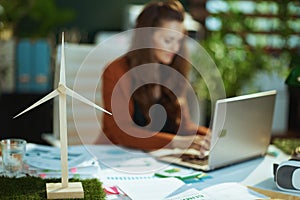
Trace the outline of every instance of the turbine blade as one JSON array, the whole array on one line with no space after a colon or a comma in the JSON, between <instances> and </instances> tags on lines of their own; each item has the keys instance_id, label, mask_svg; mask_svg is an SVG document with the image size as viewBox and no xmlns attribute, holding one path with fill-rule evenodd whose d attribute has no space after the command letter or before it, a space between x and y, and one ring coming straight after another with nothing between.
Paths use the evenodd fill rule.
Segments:
<instances>
[{"instance_id":1,"label":"turbine blade","mask_svg":"<svg viewBox=\"0 0 300 200\"><path fill-rule=\"evenodd\" d=\"M102 108L89 100L75 92L75 91L72 90L67 87L66 88L66 94L78 100L91 106L108 114L112 115L113 114L108 111Z\"/></svg>"},{"instance_id":2,"label":"turbine blade","mask_svg":"<svg viewBox=\"0 0 300 200\"><path fill-rule=\"evenodd\" d=\"M62 38L61 51L61 55L60 70L60 77L59 84L66 85L65 69L65 56L64 41L64 32L62 32Z\"/></svg>"},{"instance_id":3,"label":"turbine blade","mask_svg":"<svg viewBox=\"0 0 300 200\"><path fill-rule=\"evenodd\" d=\"M53 98L59 94L60 93L56 90L53 91L38 101L23 111L17 115L12 118L15 118L34 108L47 101Z\"/></svg>"}]
</instances>

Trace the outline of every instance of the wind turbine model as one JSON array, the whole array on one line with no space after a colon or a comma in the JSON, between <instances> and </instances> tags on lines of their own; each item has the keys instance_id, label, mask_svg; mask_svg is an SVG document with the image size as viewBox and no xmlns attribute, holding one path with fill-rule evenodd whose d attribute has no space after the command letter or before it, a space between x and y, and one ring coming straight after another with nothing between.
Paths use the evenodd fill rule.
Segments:
<instances>
[{"instance_id":1,"label":"wind turbine model","mask_svg":"<svg viewBox=\"0 0 300 200\"><path fill-rule=\"evenodd\" d=\"M64 33L62 33L61 59L60 70L60 75L59 84L57 88L41 99L29 107L19 114L14 117L15 118L34 108L47 101L59 95L59 110L60 132L60 144L61 162L62 174L61 183L46 183L47 197L49 199L76 198L83 198L84 196L83 188L81 182L68 182L68 168L67 135L67 127L66 104L66 94L72 97L106 113L112 115L111 113L100 107L89 100L83 97L77 93L66 86L65 71L65 65L64 42Z\"/></svg>"}]
</instances>

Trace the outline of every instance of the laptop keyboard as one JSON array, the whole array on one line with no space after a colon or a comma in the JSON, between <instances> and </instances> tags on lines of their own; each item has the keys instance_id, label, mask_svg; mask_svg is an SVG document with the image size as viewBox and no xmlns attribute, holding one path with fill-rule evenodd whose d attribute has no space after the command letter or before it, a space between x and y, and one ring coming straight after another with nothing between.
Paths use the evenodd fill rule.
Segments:
<instances>
[{"instance_id":1,"label":"laptop keyboard","mask_svg":"<svg viewBox=\"0 0 300 200\"><path fill-rule=\"evenodd\" d=\"M201 159L198 155L188 154L182 154L180 157L182 161L191 163L199 165L207 165L208 163L208 156L201 157Z\"/></svg>"}]
</instances>

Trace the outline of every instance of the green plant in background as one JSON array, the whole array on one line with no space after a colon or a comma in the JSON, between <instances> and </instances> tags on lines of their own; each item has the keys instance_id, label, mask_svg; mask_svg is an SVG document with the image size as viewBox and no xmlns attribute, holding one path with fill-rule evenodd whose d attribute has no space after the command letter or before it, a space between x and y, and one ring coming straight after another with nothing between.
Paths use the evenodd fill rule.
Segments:
<instances>
[{"instance_id":1,"label":"green plant in background","mask_svg":"<svg viewBox=\"0 0 300 200\"><path fill-rule=\"evenodd\" d=\"M229 97L238 95L244 92L245 85L251 90L246 92L255 92L261 90L261 86L253 82L256 76L261 73L266 74L276 74L284 79L287 75L293 53L288 46L288 38L292 32L287 12L290 6L289 1L269 2L258 1L253 3L254 7L249 16L241 11L241 5L238 5L239 1L234 1L226 0L227 11L211 14L220 21L221 27L217 30L209 32L204 40L200 41L201 45L205 48L214 61L222 77L227 96ZM214 91L208 91L202 76L198 76L194 82L194 86L201 97L209 100L209 93ZM262 16L266 13L277 17L271 17L266 20L259 17L252 17L255 15ZM280 49L280 51L270 51L269 47L276 49ZM300 27L300 22L297 21L297 22ZM263 33L272 33L267 35ZM200 66L205 68L206 66Z\"/></svg>"},{"instance_id":2,"label":"green plant in background","mask_svg":"<svg viewBox=\"0 0 300 200\"><path fill-rule=\"evenodd\" d=\"M12 85L14 69L13 71L14 61L14 50L8 52L7 50L14 47L18 40L25 38L33 41L39 39L45 40L51 44L54 44L55 35L58 28L75 17L75 12L70 9L62 9L57 7L55 0L0 0L0 72L0 96L4 86ZM13 87L9 87L9 92L13 91Z\"/></svg>"},{"instance_id":3,"label":"green plant in background","mask_svg":"<svg viewBox=\"0 0 300 200\"><path fill-rule=\"evenodd\" d=\"M208 52L213 59L222 77L227 97L235 96L241 94L244 87L252 88L252 92L260 90L262 88L258 88L253 81L258 73L276 73L282 76L286 76L290 60L290 56L288 52L285 52L275 56L265 53L261 48L251 49L247 45L235 46L230 46L223 42L223 38L221 33L212 33L206 41L201 42L202 45ZM196 90L199 91L199 95L205 98L209 98L209 93L214 91L207 91L205 84L202 77L198 77L198 79L195 83ZM207 67L206 65L201 67Z\"/></svg>"},{"instance_id":4,"label":"green plant in background","mask_svg":"<svg viewBox=\"0 0 300 200\"><path fill-rule=\"evenodd\" d=\"M25 37L34 38L47 37L54 29L63 24L71 20L75 17L75 11L68 9L62 9L57 7L54 0L46 0L48 1L40 0L0 0L0 31L6 28L11 28L14 36L20 38Z\"/></svg>"}]
</instances>

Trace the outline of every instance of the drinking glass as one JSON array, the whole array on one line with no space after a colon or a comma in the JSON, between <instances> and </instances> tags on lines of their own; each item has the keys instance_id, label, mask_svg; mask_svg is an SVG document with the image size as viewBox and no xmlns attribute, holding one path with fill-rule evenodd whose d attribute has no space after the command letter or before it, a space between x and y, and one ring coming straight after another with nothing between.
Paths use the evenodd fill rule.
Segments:
<instances>
[{"instance_id":1,"label":"drinking glass","mask_svg":"<svg viewBox=\"0 0 300 200\"><path fill-rule=\"evenodd\" d=\"M12 177L16 177L22 174L23 168L23 163L24 157L26 150L26 141L22 139L17 139L13 138L11 139L7 139L1 140L2 157L2 161L3 169L5 176Z\"/></svg>"}]
</instances>

